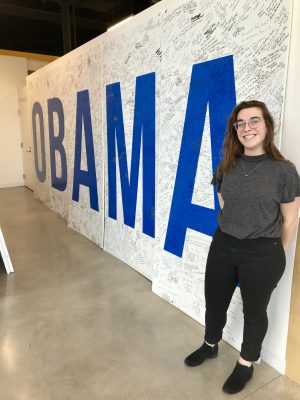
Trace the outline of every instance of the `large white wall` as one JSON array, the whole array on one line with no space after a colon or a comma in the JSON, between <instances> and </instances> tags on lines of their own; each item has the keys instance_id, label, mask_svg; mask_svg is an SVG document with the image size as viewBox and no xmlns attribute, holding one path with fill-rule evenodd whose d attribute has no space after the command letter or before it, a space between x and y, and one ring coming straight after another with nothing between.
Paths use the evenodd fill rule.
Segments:
<instances>
[{"instance_id":1,"label":"large white wall","mask_svg":"<svg viewBox=\"0 0 300 400\"><path fill-rule=\"evenodd\" d=\"M265 101L274 115L278 131L276 141L280 145L290 33L290 0L283 0L225 2L217 0L164 0L135 17L126 25L105 34L28 77L28 87L30 110L37 103L41 106L45 140L45 180L36 182L35 193L43 202L66 218L71 226L152 280L153 291L200 322L204 324L205 303L203 289L206 258L211 239L210 231L215 223L199 217L198 209L202 208L208 214L217 208L215 195L209 183L212 175L212 160L219 159L217 143L224 133L224 126L232 101L232 89L237 101L253 98ZM131 191L132 144L136 143L133 134L134 117L145 117L141 97L135 106L137 78L155 72L155 155L156 159L155 174L155 237L144 233L142 216L143 182L142 161L152 150L141 152L138 181L137 207L134 228L124 222L124 201L131 205L122 194L119 164L126 159L127 172L122 171L123 183ZM99 210L92 210L89 205L90 193L86 185L81 183L79 201L72 200L72 188L74 184L74 156L79 150L75 137L76 126L75 119L79 116L77 96L83 90L88 90L94 146L94 162L96 166ZM263 346L263 358L282 373L285 368L285 354L293 253L291 245L285 276L275 293L270 304L270 329ZM60 192L52 186L49 137L48 99L60 98L64 113L64 139L60 150L56 152L56 164L59 172L62 147L66 153L68 172L66 188ZM195 218L190 218L182 253L176 247L181 244L176 236L187 213L180 205L174 207L176 219L173 229L174 237L166 247L166 239L174 192L178 187L181 200L192 187L192 199L187 198L185 205L190 201L194 206ZM109 89L113 85L120 85L122 110L113 115L121 142L120 125L124 127L125 150L117 151L112 160L107 150L107 110L119 95ZM242 306L238 288L230 308L224 339L239 349L241 344L242 326ZM110 203L108 173L113 162L116 168L116 218L109 216ZM84 126L82 130L81 171L88 170ZM195 176L185 176L184 172L195 158L198 163ZM41 144L39 126L37 122L37 161L41 162ZM295 42L293 29L291 40L291 56ZM283 129L282 147L288 140ZM191 145L190 152L182 153L183 147ZM184 133L191 139L182 144ZM183 175L177 175L180 161ZM58 133L58 121L55 117L55 132ZM295 154L286 155L294 161ZM284 125L288 118L284 113Z\"/></svg>"},{"instance_id":2,"label":"large white wall","mask_svg":"<svg viewBox=\"0 0 300 400\"><path fill-rule=\"evenodd\" d=\"M27 62L25 58L5 56L0 55L0 144L0 187L21 186L24 184L23 171L20 123L18 109L18 96L17 89L25 85L27 72Z\"/></svg>"}]
</instances>

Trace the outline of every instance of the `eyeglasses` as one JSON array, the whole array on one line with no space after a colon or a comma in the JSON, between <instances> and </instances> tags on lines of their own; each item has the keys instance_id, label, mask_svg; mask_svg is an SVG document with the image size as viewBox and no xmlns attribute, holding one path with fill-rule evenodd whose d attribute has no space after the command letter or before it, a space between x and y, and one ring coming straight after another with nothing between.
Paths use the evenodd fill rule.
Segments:
<instances>
[{"instance_id":1,"label":"eyeglasses","mask_svg":"<svg viewBox=\"0 0 300 400\"><path fill-rule=\"evenodd\" d=\"M256 129L262 120L260 117L254 117L252 118L251 118L247 121L242 120L235 123L233 125L237 131L244 131L246 128L247 122L251 129Z\"/></svg>"}]
</instances>

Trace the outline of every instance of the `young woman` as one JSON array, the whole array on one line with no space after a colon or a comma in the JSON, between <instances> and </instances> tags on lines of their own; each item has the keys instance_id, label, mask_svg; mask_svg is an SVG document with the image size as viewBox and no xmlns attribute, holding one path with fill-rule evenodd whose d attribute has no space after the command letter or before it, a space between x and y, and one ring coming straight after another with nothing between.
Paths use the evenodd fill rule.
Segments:
<instances>
[{"instance_id":1,"label":"young woman","mask_svg":"<svg viewBox=\"0 0 300 400\"><path fill-rule=\"evenodd\" d=\"M234 108L228 120L223 150L224 157L218 167L212 183L216 184L221 210L218 216L219 227L216 231L211 244L207 260L205 282L206 316L205 340L202 346L185 359L185 363L191 367L201 365L206 359L215 358L218 354L218 343L222 337L222 332L226 322L226 313L237 284L239 284L243 303L244 321L243 341L240 356L232 373L223 386L224 391L232 394L241 391L253 375L253 362L259 359L262 343L268 328L267 307L272 293L285 270L285 252L297 223L300 200L300 181L299 176L293 164L284 158L274 144L274 121L265 104L258 101L243 101Z\"/></svg>"}]
</instances>

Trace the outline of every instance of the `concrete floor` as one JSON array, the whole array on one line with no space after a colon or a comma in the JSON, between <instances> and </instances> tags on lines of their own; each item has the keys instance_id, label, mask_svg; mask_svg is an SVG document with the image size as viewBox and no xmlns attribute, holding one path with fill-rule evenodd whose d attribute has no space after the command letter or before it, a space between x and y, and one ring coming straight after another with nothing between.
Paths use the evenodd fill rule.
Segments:
<instances>
[{"instance_id":1,"label":"concrete floor","mask_svg":"<svg viewBox=\"0 0 300 400\"><path fill-rule=\"evenodd\" d=\"M3 264L0 273L0 400L166 400L214 400L230 398L256 400L300 400L300 387L264 363L255 366L255 376L242 393L231 396L222 393L221 387L234 366L238 355L237 351L224 342L220 343L219 357L196 368L185 367L182 359L202 343L203 327L174 307L151 292L151 282L80 235L68 228L65 221L32 197L32 192L24 188L0 189L0 223L15 270L14 274L6 275Z\"/></svg>"}]
</instances>

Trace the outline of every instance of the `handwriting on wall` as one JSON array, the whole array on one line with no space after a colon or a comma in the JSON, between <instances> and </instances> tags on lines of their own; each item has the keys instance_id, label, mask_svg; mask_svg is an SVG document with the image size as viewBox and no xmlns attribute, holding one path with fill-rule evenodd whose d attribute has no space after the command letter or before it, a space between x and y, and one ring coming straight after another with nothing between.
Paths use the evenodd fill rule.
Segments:
<instances>
[{"instance_id":1,"label":"handwriting on wall","mask_svg":"<svg viewBox=\"0 0 300 400\"><path fill-rule=\"evenodd\" d=\"M283 100L289 36L289 0L246 1L232 0L226 2L219 0L163 0L160 4L134 17L131 23L100 37L58 60L39 72L28 77L28 91L31 105L37 181L35 187L36 196L67 219L72 227L152 280L152 290L199 321L204 322L205 305L203 289L206 259L219 208L215 191L210 183L213 172L221 158L221 150L226 121L233 105L241 100L255 98L266 102L275 117L276 125L280 127ZM237 288L224 336L238 348L241 332L241 302Z\"/></svg>"}]
</instances>

